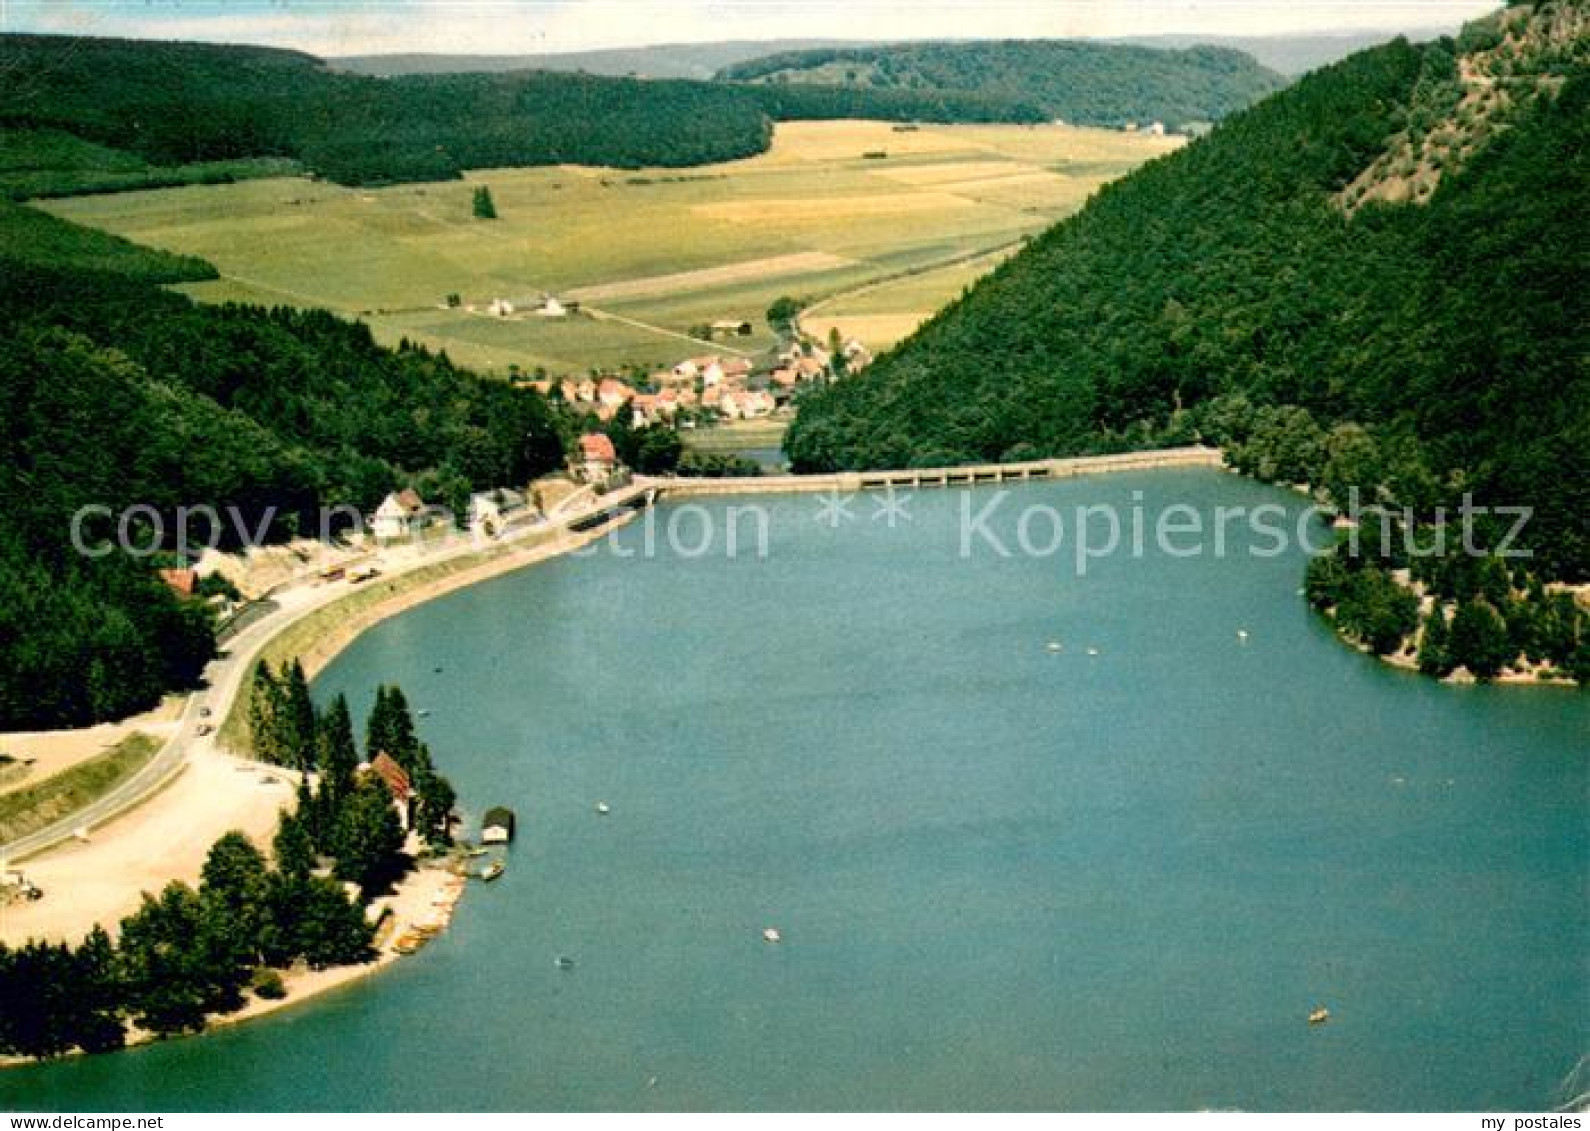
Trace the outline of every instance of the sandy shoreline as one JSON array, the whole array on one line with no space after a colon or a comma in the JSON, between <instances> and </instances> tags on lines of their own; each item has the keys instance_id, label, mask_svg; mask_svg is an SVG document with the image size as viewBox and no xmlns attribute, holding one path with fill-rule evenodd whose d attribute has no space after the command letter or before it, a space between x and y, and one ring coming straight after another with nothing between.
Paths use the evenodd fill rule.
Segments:
<instances>
[{"instance_id":1,"label":"sandy shoreline","mask_svg":"<svg viewBox=\"0 0 1590 1131\"><path fill-rule=\"evenodd\" d=\"M405 934L450 920L466 881L445 867L424 866L410 873L391 895L374 900L372 908L386 913L377 936L377 957L369 963L318 970L298 969L281 972L287 995L274 1001L251 995L240 1010L211 1018L202 1034L277 1013L376 974L404 956L391 945ZM633 510L587 532L566 531L546 542L527 547L510 543L485 549L480 563L390 595L340 622L299 655L311 678L371 626L453 591L551 559L593 543L634 518ZM71 902L63 912L47 900L6 911L7 929L0 936L80 939L94 924L108 920L112 927L141 901L143 891L178 878L195 883L203 855L188 845L190 859L177 863L162 856L141 883L119 875L120 883L101 882L96 898ZM147 844L152 838L142 830L142 822L174 818L183 822L182 806L138 807L111 824L89 845L64 845L40 855L29 868L50 886L78 887L104 864L96 858L108 851L128 863L150 863L144 852L124 852L126 838L116 824L139 825L130 835ZM257 806L248 833L255 841L269 841L269 831L259 824ZM280 800L270 799L270 829L292 796L284 791ZM128 1035L128 1047L161 1039L133 1028ZM34 1063L30 1058L0 1058L0 1067ZM293 628L290 622L261 647L262 654L275 639Z\"/></svg>"}]
</instances>

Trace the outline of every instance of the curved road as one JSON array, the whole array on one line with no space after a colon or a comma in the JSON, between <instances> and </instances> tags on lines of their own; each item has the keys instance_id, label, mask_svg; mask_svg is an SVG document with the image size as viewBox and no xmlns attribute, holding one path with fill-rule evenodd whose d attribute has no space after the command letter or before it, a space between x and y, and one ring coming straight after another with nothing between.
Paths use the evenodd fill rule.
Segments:
<instances>
[{"instance_id":1,"label":"curved road","mask_svg":"<svg viewBox=\"0 0 1590 1131\"><path fill-rule=\"evenodd\" d=\"M206 724L219 730L262 648L277 634L299 618L350 593L356 586L348 580L327 583L299 582L270 595L277 607L257 618L225 643L223 654L204 669L205 687L189 696L171 737L146 766L102 797L60 821L0 847L0 861L10 866L103 824L150 798L195 758L224 756L213 733L202 736L197 731ZM384 576L392 577L489 548L506 548L534 533L550 529L566 531L570 526L606 509L623 505L645 487L638 483L627 489L584 501L584 505L572 509L556 508L553 522L520 526L502 538L484 545L469 534L443 540L435 550L381 563Z\"/></svg>"}]
</instances>

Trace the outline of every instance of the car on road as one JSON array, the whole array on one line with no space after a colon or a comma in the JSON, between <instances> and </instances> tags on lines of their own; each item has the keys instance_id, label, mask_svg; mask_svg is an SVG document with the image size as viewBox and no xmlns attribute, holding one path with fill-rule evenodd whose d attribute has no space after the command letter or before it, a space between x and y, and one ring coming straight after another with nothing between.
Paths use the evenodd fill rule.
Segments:
<instances>
[{"instance_id":1,"label":"car on road","mask_svg":"<svg viewBox=\"0 0 1590 1131\"><path fill-rule=\"evenodd\" d=\"M214 727L208 724L204 724L197 727L196 734L200 737L204 737L214 733Z\"/></svg>"}]
</instances>

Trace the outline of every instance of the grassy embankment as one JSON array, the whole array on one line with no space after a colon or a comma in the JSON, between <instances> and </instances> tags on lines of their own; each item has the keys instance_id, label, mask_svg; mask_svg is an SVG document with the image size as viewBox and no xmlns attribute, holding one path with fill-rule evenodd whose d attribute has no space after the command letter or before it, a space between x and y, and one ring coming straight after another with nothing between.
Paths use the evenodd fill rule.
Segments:
<instances>
[{"instance_id":1,"label":"grassy embankment","mask_svg":"<svg viewBox=\"0 0 1590 1131\"><path fill-rule=\"evenodd\" d=\"M109 750L37 783L0 795L0 843L8 843L38 830L91 804L130 778L146 765L160 749L160 741L143 733L133 733Z\"/></svg>"},{"instance_id":2,"label":"grassy embankment","mask_svg":"<svg viewBox=\"0 0 1590 1131\"><path fill-rule=\"evenodd\" d=\"M383 576L361 584L347 595L294 621L265 644L257 659L275 667L297 657L311 677L366 628L425 599L494 573L516 568L526 552L536 550L551 541L557 532L547 531L391 576ZM252 686L252 672L246 675L217 735L219 746L243 756L252 752L252 743L248 722L248 708Z\"/></svg>"}]
</instances>

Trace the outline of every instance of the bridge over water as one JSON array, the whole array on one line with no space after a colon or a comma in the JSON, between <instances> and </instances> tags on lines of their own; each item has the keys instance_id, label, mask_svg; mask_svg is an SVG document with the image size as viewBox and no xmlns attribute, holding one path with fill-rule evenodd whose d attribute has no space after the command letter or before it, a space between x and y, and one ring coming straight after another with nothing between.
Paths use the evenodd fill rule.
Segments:
<instances>
[{"instance_id":1,"label":"bridge over water","mask_svg":"<svg viewBox=\"0 0 1590 1131\"><path fill-rule=\"evenodd\" d=\"M660 477L638 477L610 501L619 506L652 489L667 498L801 491L837 491L843 493L871 490L965 487L1037 480L1052 480L1107 473L1189 467L1223 468L1223 456L1219 450L1201 445L1163 450L1006 463L817 474L760 476L741 479Z\"/></svg>"}]
</instances>

